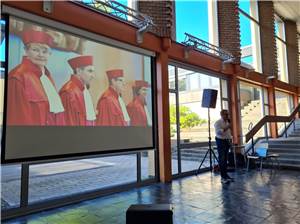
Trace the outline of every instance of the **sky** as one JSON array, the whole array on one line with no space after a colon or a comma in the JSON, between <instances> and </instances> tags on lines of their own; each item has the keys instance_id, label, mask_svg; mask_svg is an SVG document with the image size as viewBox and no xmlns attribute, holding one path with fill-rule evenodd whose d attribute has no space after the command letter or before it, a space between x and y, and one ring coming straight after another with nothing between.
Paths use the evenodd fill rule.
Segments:
<instances>
[{"instance_id":1,"label":"sky","mask_svg":"<svg viewBox=\"0 0 300 224\"><path fill-rule=\"evenodd\" d=\"M207 0L198 1L196 0L181 0L175 2L176 24L176 42L183 42L185 39L185 32L197 37L208 42L209 41L208 28L208 7ZM240 13L240 19L241 41L241 46L245 46L251 44L250 20L246 17ZM239 7L247 13L250 13L250 0L244 0L239 2ZM4 48L5 42L4 40L0 47L0 57L2 62L4 60L5 52ZM117 0L117 1L127 6L127 0ZM87 2L91 0L83 0ZM246 62L249 62L249 57Z\"/></svg>"}]
</instances>

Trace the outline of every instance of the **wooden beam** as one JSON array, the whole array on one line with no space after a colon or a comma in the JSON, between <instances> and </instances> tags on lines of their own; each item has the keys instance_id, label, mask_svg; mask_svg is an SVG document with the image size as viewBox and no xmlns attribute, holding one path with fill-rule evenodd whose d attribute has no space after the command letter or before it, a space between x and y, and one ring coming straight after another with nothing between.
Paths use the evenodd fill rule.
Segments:
<instances>
[{"instance_id":1,"label":"wooden beam","mask_svg":"<svg viewBox=\"0 0 300 224\"><path fill-rule=\"evenodd\" d=\"M157 113L158 119L158 136L159 164L160 182L168 182L172 180L172 174L171 163L172 159L171 148L170 123L169 110L169 93L168 70L168 55L165 53L161 53L157 55L156 65L157 69L157 109L158 115Z\"/></svg>"}]
</instances>

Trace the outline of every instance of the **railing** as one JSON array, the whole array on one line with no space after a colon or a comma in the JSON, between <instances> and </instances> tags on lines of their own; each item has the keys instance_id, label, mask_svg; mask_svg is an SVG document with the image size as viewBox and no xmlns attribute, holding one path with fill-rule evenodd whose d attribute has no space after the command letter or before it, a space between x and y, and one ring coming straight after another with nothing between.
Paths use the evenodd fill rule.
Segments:
<instances>
[{"instance_id":1,"label":"railing","mask_svg":"<svg viewBox=\"0 0 300 224\"><path fill-rule=\"evenodd\" d=\"M267 115L262 118L245 136L245 142L248 142L250 139L252 142L252 149L254 152L254 140L253 140L256 133L268 122L274 123L275 122L284 122L285 126L283 133L285 136L286 138L287 136L287 131L290 126L294 123L296 114L300 112L300 104L298 104L298 105L289 116L275 116ZM290 122L290 123L287 127L287 123Z\"/></svg>"},{"instance_id":2,"label":"railing","mask_svg":"<svg viewBox=\"0 0 300 224\"><path fill-rule=\"evenodd\" d=\"M110 0L93 0L87 1L82 0L80 1L74 1L79 4L80 4L97 11L97 12L106 14L115 18L121 20L138 28L136 32L136 40L139 45L143 42L143 37L144 33L148 31L151 27L155 26L151 17L138 11L128 7L116 1Z\"/></svg>"},{"instance_id":3,"label":"railing","mask_svg":"<svg viewBox=\"0 0 300 224\"><path fill-rule=\"evenodd\" d=\"M194 36L190 34L186 33L185 34L185 40L181 43L188 47L202 52L211 54L221 58L224 61L234 60L234 56L230 53L219 47L209 43Z\"/></svg>"},{"instance_id":4,"label":"railing","mask_svg":"<svg viewBox=\"0 0 300 224\"><path fill-rule=\"evenodd\" d=\"M75 1L78 3L86 6L102 13L104 13L117 18L118 19L120 19L140 28L149 25L154 25L151 17L140 12L134 9L128 7L116 1L110 0L92 0L88 1L83 0L79 1Z\"/></svg>"}]
</instances>

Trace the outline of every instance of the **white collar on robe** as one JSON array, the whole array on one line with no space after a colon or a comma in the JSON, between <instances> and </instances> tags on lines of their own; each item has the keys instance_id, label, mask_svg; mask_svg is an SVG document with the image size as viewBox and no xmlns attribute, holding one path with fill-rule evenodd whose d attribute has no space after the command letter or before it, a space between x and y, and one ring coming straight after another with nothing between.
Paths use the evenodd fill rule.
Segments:
<instances>
[{"instance_id":1,"label":"white collar on robe","mask_svg":"<svg viewBox=\"0 0 300 224\"><path fill-rule=\"evenodd\" d=\"M85 104L86 116L86 120L91 121L92 121L96 120L96 116L93 104L92 102L92 98L89 91L87 89L85 85L83 92L84 100Z\"/></svg>"},{"instance_id":2,"label":"white collar on robe","mask_svg":"<svg viewBox=\"0 0 300 224\"><path fill-rule=\"evenodd\" d=\"M57 113L63 112L64 110L64 108L60 97L56 89L53 84L45 74L43 71L41 77L40 75L40 80L44 90L48 99L49 104L50 112Z\"/></svg>"},{"instance_id":3,"label":"white collar on robe","mask_svg":"<svg viewBox=\"0 0 300 224\"><path fill-rule=\"evenodd\" d=\"M148 110L147 105L144 105L144 109L146 114L147 122L148 126L152 126L152 119Z\"/></svg>"},{"instance_id":4,"label":"white collar on robe","mask_svg":"<svg viewBox=\"0 0 300 224\"><path fill-rule=\"evenodd\" d=\"M130 120L130 118L127 111L125 103L120 95L119 94L118 100L121 107L121 109L123 113L124 120L129 124Z\"/></svg>"}]
</instances>

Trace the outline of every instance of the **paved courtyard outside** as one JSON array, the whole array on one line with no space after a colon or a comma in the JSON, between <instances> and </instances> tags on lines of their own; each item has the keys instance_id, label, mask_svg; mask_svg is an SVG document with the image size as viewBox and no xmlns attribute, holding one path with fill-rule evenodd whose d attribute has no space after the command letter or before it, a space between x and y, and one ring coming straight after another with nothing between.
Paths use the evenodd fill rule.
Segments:
<instances>
[{"instance_id":1,"label":"paved courtyard outside","mask_svg":"<svg viewBox=\"0 0 300 224\"><path fill-rule=\"evenodd\" d=\"M137 177L136 168L136 154L128 155L106 157L71 161L34 165L30 165L29 192L29 203L32 203L61 197L83 192L110 187L123 184L136 182ZM20 183L21 165L12 165L10 166L2 166L2 179L1 210L13 207L18 207L20 202ZM150 161L148 156L142 156L141 170L142 172L142 180L154 177L154 161ZM201 161L182 158L182 163L183 171L196 170ZM177 164L177 159L172 159L172 167L175 173L178 171ZM207 167L209 163L208 159L202 167Z\"/></svg>"}]
</instances>

